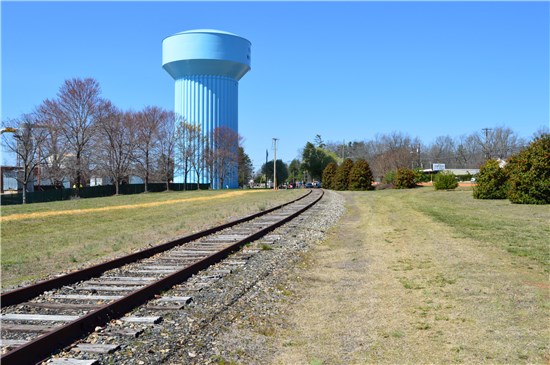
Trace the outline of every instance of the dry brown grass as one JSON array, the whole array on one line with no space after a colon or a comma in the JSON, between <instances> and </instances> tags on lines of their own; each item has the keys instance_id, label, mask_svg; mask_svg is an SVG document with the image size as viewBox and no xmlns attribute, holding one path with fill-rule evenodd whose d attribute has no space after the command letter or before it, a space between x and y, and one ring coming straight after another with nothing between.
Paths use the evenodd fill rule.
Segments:
<instances>
[{"instance_id":1,"label":"dry brown grass","mask_svg":"<svg viewBox=\"0 0 550 365\"><path fill-rule=\"evenodd\" d=\"M364 193L345 193L348 209L339 227L332 231L328 240L313 251L307 262L307 268L298 272L302 279L297 285L297 301L290 310L288 328L279 329L280 347L273 364L409 364L488 363L505 364L532 363L547 364L550 358L549 285L544 265L529 258L515 256L497 245L492 245L458 234L455 229L422 213L407 202L407 194L419 194L411 191L377 191ZM542 219L549 219L545 210Z\"/></svg>"},{"instance_id":2,"label":"dry brown grass","mask_svg":"<svg viewBox=\"0 0 550 365\"><path fill-rule=\"evenodd\" d=\"M169 241L200 230L250 214L258 212L293 199L305 193L303 190L274 191L238 191L168 192L76 200L2 207L1 236L1 277L3 290L30 280L40 279L79 267L83 267L157 244Z\"/></svg>"},{"instance_id":3,"label":"dry brown grass","mask_svg":"<svg viewBox=\"0 0 550 365\"><path fill-rule=\"evenodd\" d=\"M18 220L39 219L57 216L71 216L79 214L99 213L109 211L118 211L140 209L183 203L201 202L218 199L223 199L240 196L246 194L262 192L262 190L240 190L236 191L224 192L218 195L202 196L194 196L170 200L155 201L143 203L138 203L106 206L89 208L69 209L50 211L40 211L29 213L17 213L6 215L0 217L0 222L4 222Z\"/></svg>"}]
</instances>

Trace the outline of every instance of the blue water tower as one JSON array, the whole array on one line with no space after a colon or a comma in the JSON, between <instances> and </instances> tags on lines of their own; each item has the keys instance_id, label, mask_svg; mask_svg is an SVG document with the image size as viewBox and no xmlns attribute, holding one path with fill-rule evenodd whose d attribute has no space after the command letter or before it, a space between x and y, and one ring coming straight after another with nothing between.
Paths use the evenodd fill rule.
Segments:
<instances>
[{"instance_id":1,"label":"blue water tower","mask_svg":"<svg viewBox=\"0 0 550 365\"><path fill-rule=\"evenodd\" d=\"M202 29L181 32L164 39L162 44L163 52L162 67L170 74L175 81L175 113L190 124L200 126L202 133L210 136L218 127L226 127L238 134L238 81L250 70L251 56L251 44L248 40L234 34L217 30ZM238 188L238 170L236 162L230 169L230 173L225 178L221 187L218 175L210 176L206 166L200 169L199 183L213 183L213 189L228 188ZM196 171L191 171L187 181L192 184L197 182ZM175 172L174 182L184 183L183 173ZM206 146L201 146L201 152Z\"/></svg>"}]
</instances>

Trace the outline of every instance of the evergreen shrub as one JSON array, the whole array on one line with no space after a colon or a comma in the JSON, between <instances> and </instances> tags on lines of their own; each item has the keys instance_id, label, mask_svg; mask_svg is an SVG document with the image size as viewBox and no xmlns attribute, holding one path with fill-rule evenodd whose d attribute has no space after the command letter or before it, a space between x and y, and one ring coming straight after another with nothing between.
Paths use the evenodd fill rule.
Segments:
<instances>
[{"instance_id":1,"label":"evergreen shrub","mask_svg":"<svg viewBox=\"0 0 550 365\"><path fill-rule=\"evenodd\" d=\"M334 182L336 174L338 167L336 163L332 162L327 165L323 171L322 178L322 184L323 188L328 189L334 189Z\"/></svg>"},{"instance_id":2,"label":"evergreen shrub","mask_svg":"<svg viewBox=\"0 0 550 365\"><path fill-rule=\"evenodd\" d=\"M350 171L348 179L348 190L371 190L373 177L372 172L369 165L366 160L362 159L357 159L353 165Z\"/></svg>"},{"instance_id":3,"label":"evergreen shrub","mask_svg":"<svg viewBox=\"0 0 550 365\"><path fill-rule=\"evenodd\" d=\"M336 172L335 178L333 182L334 183L333 188L335 190L348 190L349 174L353 166L353 161L347 157L343 162L338 168Z\"/></svg>"},{"instance_id":4,"label":"evergreen shrub","mask_svg":"<svg viewBox=\"0 0 550 365\"><path fill-rule=\"evenodd\" d=\"M415 179L415 183L429 182L431 180L430 175L427 174L422 171L422 169L418 168L416 168L412 171L414 171Z\"/></svg>"},{"instance_id":5,"label":"evergreen shrub","mask_svg":"<svg viewBox=\"0 0 550 365\"><path fill-rule=\"evenodd\" d=\"M381 181L385 184L395 184L396 174L396 172L392 170L392 171L387 172L385 176L384 174L383 181Z\"/></svg>"},{"instance_id":6,"label":"evergreen shrub","mask_svg":"<svg viewBox=\"0 0 550 365\"><path fill-rule=\"evenodd\" d=\"M509 159L505 169L508 178L509 188L507 192L507 197L512 203L527 204L550 204L550 134L545 134L532 142L526 149L513 156Z\"/></svg>"},{"instance_id":7,"label":"evergreen shrub","mask_svg":"<svg viewBox=\"0 0 550 365\"><path fill-rule=\"evenodd\" d=\"M486 165L481 166L477 179L477 186L474 186L473 191L473 197L476 199L505 199L506 197L507 177L505 171L499 165L499 161L490 159L484 164Z\"/></svg>"},{"instance_id":8,"label":"evergreen shrub","mask_svg":"<svg viewBox=\"0 0 550 365\"><path fill-rule=\"evenodd\" d=\"M435 190L447 190L454 189L458 186L458 182L455 175L453 173L444 171L437 174L434 179L434 186Z\"/></svg>"},{"instance_id":9,"label":"evergreen shrub","mask_svg":"<svg viewBox=\"0 0 550 365\"><path fill-rule=\"evenodd\" d=\"M397 171L395 179L395 187L398 189L407 189L416 187L415 178L415 173L413 170L406 168L401 168L397 170Z\"/></svg>"}]
</instances>

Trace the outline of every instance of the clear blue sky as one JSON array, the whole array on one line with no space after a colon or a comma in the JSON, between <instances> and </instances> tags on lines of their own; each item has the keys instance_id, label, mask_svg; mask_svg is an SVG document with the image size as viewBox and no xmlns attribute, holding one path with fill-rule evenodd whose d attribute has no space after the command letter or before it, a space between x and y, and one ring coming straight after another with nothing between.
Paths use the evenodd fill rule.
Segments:
<instances>
[{"instance_id":1,"label":"clear blue sky","mask_svg":"<svg viewBox=\"0 0 550 365\"><path fill-rule=\"evenodd\" d=\"M298 151L319 133L325 141L344 141L371 139L377 134L401 131L430 144L439 135L459 136L477 131L484 127L505 126L528 138L538 129L549 124L549 2L154 2L3 2L1 6L2 120L29 112L43 100L54 96L65 79L76 77L93 77L99 81L104 96L121 108L138 110L147 105L156 105L172 110L174 102L173 79L161 68L161 41L166 37L180 31L201 28L225 30L249 39L252 44L252 69L239 83L239 132L245 139L245 149L258 169L264 161L267 147L272 159L271 138L280 138L277 156L287 162L298 156Z\"/></svg>"}]
</instances>

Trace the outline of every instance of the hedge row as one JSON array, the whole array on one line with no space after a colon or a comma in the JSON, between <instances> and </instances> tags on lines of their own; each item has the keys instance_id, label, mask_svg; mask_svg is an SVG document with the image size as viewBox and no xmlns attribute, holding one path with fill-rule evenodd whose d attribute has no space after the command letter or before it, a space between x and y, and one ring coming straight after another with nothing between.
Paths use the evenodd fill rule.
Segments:
<instances>
[{"instance_id":1,"label":"hedge row","mask_svg":"<svg viewBox=\"0 0 550 365\"><path fill-rule=\"evenodd\" d=\"M110 196L115 195L115 185L102 185L104 186L82 187L78 193L77 189L69 188L53 189L44 191L28 192L26 194L27 203L35 203L56 201L69 200L77 198L89 198ZM119 193L125 195L143 193L145 189L143 184L124 184L119 186ZM0 204L3 206L22 204L22 192L15 194L1 194ZM188 184L185 186L181 183L169 183L169 189L174 191L193 190L197 190L197 184ZM166 190L166 183L148 183L148 192L161 192ZM210 184L200 184L200 190L209 189Z\"/></svg>"},{"instance_id":2,"label":"hedge row","mask_svg":"<svg viewBox=\"0 0 550 365\"><path fill-rule=\"evenodd\" d=\"M322 177L323 187L327 189L338 190L372 190L372 185L373 177L371 169L366 160L362 159L358 159L354 162L348 158L339 166L335 163L328 164L324 170Z\"/></svg>"}]
</instances>

